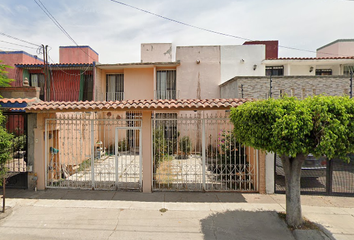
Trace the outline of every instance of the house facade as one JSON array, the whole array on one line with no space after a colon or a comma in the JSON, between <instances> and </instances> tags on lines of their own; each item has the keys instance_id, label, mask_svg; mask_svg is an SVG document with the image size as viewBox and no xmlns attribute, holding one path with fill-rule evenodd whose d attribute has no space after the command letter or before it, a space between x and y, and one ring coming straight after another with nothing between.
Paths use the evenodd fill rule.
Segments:
<instances>
[{"instance_id":1,"label":"house facade","mask_svg":"<svg viewBox=\"0 0 354 240\"><path fill-rule=\"evenodd\" d=\"M274 156L238 144L232 137L232 127L227 116L229 107L236 102L224 104L225 99L278 97L285 94L301 98L311 95L325 93L332 95L349 94L348 70L354 63L353 57L278 58L278 41L254 41L238 46L178 46L174 52L170 43L151 43L141 44L141 62L131 63L105 64L98 62L98 54L88 46L74 47L60 47L60 63L45 65L41 62L19 62L15 64L14 74L17 86L22 86L25 79L29 79L30 89L36 89L39 99L43 101L27 107L28 123L32 130L28 133L29 151L28 162L32 170L28 175L28 185L39 189L52 188L139 189L145 192L164 190L274 192ZM225 142L233 146L229 151Z\"/></svg>"}]
</instances>

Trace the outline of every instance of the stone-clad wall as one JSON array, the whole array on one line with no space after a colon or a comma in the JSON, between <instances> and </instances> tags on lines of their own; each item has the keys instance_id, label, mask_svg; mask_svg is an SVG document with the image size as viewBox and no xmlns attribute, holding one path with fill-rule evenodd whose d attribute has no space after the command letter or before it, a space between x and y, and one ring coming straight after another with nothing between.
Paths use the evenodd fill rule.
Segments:
<instances>
[{"instance_id":1,"label":"stone-clad wall","mask_svg":"<svg viewBox=\"0 0 354 240\"><path fill-rule=\"evenodd\" d=\"M277 98L279 97L281 93L286 94L289 96L295 96L301 99L308 96L317 95L321 94L338 96L349 95L350 89L350 76L272 76L272 97ZM220 84L221 98L242 98L242 91L241 84L243 87L243 98L266 98L269 96L270 82L270 77L236 77L221 85Z\"/></svg>"}]
</instances>

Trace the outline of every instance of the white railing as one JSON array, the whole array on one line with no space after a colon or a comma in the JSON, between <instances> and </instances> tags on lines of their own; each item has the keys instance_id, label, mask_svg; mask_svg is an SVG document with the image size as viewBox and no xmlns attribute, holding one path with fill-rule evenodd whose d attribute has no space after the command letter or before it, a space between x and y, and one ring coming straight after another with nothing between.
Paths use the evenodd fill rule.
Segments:
<instances>
[{"instance_id":1,"label":"white railing","mask_svg":"<svg viewBox=\"0 0 354 240\"><path fill-rule=\"evenodd\" d=\"M106 101L122 101L124 98L124 92L107 92L106 95Z\"/></svg>"},{"instance_id":2,"label":"white railing","mask_svg":"<svg viewBox=\"0 0 354 240\"><path fill-rule=\"evenodd\" d=\"M155 90L154 93L154 98L157 99L178 99L179 97L179 91L177 90L167 90L163 91L159 90Z\"/></svg>"}]
</instances>

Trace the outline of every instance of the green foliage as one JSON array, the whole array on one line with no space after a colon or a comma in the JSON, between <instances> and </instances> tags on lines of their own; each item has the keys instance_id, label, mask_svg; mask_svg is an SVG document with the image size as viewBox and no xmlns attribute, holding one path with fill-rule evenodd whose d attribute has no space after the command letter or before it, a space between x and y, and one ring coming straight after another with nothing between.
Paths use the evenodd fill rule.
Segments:
<instances>
[{"instance_id":1,"label":"green foliage","mask_svg":"<svg viewBox=\"0 0 354 240\"><path fill-rule=\"evenodd\" d=\"M190 136L185 136L180 139L179 144L180 149L184 155L185 156L189 155L192 147L191 141L189 137Z\"/></svg>"},{"instance_id":2,"label":"green foliage","mask_svg":"<svg viewBox=\"0 0 354 240\"><path fill-rule=\"evenodd\" d=\"M124 151L129 151L130 147L128 143L127 144L126 139L122 139L122 140L118 142L118 150L119 152ZM109 145L107 150L108 154L113 155L114 155L115 149L115 144L110 144L112 145Z\"/></svg>"},{"instance_id":3,"label":"green foliage","mask_svg":"<svg viewBox=\"0 0 354 240\"><path fill-rule=\"evenodd\" d=\"M0 87L9 87L11 86L10 83L15 80L11 79L10 80L7 76L7 73L6 68L13 68L13 67L8 65L2 64L1 63L2 61L0 60Z\"/></svg>"},{"instance_id":4,"label":"green foliage","mask_svg":"<svg viewBox=\"0 0 354 240\"><path fill-rule=\"evenodd\" d=\"M300 153L306 154L311 153L317 156L325 155L330 159L336 156L344 159L348 159L347 154L354 151L354 100L347 97L319 96L315 96L300 100L293 97L286 97L279 99L271 99L249 102L231 110L230 118L234 125L234 133L238 140L244 144L255 148L287 155L293 157Z\"/></svg>"},{"instance_id":5,"label":"green foliage","mask_svg":"<svg viewBox=\"0 0 354 240\"><path fill-rule=\"evenodd\" d=\"M167 143L164 137L164 132L162 127L158 127L160 128L156 128L153 133L153 151L154 161L157 165L164 160L164 157L167 153Z\"/></svg>"},{"instance_id":6,"label":"green foliage","mask_svg":"<svg viewBox=\"0 0 354 240\"><path fill-rule=\"evenodd\" d=\"M13 149L14 153L16 151L21 151L25 150L26 140L27 142L26 135L19 135L21 136L14 137L13 142Z\"/></svg>"},{"instance_id":7,"label":"green foliage","mask_svg":"<svg viewBox=\"0 0 354 240\"><path fill-rule=\"evenodd\" d=\"M12 151L11 149L13 145L12 144L13 135L7 132L6 130L3 126L3 122L5 121L5 117L3 116L1 112L0 113L0 178L2 179L6 172L5 164L7 160L11 157ZM0 184L1 185L2 185L2 181Z\"/></svg>"},{"instance_id":8,"label":"green foliage","mask_svg":"<svg viewBox=\"0 0 354 240\"><path fill-rule=\"evenodd\" d=\"M241 160L245 159L245 151L244 147L241 147L240 143L237 142L233 132L224 130L219 133L219 139L220 145L219 143L220 150L218 153L218 160L219 164L230 164L232 165L241 163L240 159Z\"/></svg>"}]
</instances>

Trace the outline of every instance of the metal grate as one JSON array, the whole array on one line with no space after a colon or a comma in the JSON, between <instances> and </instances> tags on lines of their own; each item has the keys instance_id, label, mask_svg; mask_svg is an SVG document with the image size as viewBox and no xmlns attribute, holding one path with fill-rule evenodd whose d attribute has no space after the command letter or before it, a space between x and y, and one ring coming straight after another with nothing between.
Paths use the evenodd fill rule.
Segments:
<instances>
[{"instance_id":1,"label":"metal grate","mask_svg":"<svg viewBox=\"0 0 354 240\"><path fill-rule=\"evenodd\" d=\"M141 157L141 119L127 119L123 113L122 115L109 113L105 113L107 118L103 118L103 115L99 116L95 113L68 113L58 114L57 118L46 120L45 140L46 158L46 170L47 168L46 181L47 187L60 188L103 189L111 190L120 189L140 189L142 184ZM134 132L130 136L128 132Z\"/></svg>"},{"instance_id":2,"label":"metal grate","mask_svg":"<svg viewBox=\"0 0 354 240\"><path fill-rule=\"evenodd\" d=\"M153 120L153 190L160 190L183 191L257 191L258 187L258 158L257 151L239 144L232 134L233 125L226 116L208 115L203 115L199 112L188 115L177 115L176 113L166 114L156 114Z\"/></svg>"}]
</instances>

